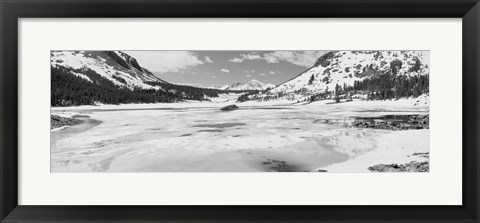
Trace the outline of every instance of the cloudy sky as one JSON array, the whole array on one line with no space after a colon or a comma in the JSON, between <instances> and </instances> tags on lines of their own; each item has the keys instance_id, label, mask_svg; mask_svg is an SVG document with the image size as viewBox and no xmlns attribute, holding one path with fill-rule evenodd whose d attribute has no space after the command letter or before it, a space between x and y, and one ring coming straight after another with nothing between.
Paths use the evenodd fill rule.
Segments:
<instances>
[{"instance_id":1,"label":"cloudy sky","mask_svg":"<svg viewBox=\"0 0 480 223\"><path fill-rule=\"evenodd\" d=\"M141 66L146 68L162 79L172 83L185 84L204 87L219 86L256 79L265 83L279 84L301 73L313 65L317 58L326 53L328 51L123 51L136 58Z\"/></svg>"}]
</instances>

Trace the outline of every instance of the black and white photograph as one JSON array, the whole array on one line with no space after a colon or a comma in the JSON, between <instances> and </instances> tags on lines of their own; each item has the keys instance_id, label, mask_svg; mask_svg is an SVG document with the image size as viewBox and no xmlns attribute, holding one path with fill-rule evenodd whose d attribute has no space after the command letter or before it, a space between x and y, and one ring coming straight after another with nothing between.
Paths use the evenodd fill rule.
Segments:
<instances>
[{"instance_id":1,"label":"black and white photograph","mask_svg":"<svg viewBox=\"0 0 480 223\"><path fill-rule=\"evenodd\" d=\"M251 50L204 50L200 51L168 50L131 50L99 51L75 49L75 50L50 50L51 87L50 92L50 172L55 173L119 172L308 172L319 174L338 173L429 172L430 156L429 101L430 50Z\"/></svg>"}]
</instances>

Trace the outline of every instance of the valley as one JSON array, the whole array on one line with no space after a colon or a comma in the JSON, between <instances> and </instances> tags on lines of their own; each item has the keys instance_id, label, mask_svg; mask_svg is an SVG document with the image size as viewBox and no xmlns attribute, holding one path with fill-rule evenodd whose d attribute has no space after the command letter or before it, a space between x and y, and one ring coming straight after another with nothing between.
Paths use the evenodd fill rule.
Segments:
<instances>
[{"instance_id":1,"label":"valley","mask_svg":"<svg viewBox=\"0 0 480 223\"><path fill-rule=\"evenodd\" d=\"M222 67L215 67L217 75L211 75L214 64L218 62L213 53L203 59L187 57L195 66L176 71L174 75L196 78L198 82L208 81L217 83L219 78L224 78L223 85L211 85L181 84L172 82L163 77L176 78L167 72L160 76L143 67L137 59L122 51L51 51L51 172L329 172L429 172L430 134L429 53L425 51L329 51L316 58L308 58L309 65L295 68L299 73L290 73L278 71L260 72L250 68L243 71L235 70L235 64L252 59L252 66L271 66L289 70L301 52L256 52L249 54L237 53L239 57L223 61ZM280 58L273 55L292 56L295 60L278 65ZM174 51L175 57L186 53ZM253 78L252 75L262 78L262 82ZM233 67L229 69L222 68L225 64ZM197 71L205 72L202 77Z\"/></svg>"}]
</instances>

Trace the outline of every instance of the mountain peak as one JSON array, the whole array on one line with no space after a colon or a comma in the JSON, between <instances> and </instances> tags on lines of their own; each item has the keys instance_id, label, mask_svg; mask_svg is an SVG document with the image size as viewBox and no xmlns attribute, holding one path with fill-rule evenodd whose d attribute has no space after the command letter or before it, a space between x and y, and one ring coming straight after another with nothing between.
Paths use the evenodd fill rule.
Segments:
<instances>
[{"instance_id":1,"label":"mountain peak","mask_svg":"<svg viewBox=\"0 0 480 223\"><path fill-rule=\"evenodd\" d=\"M275 85L271 84L266 84L260 81L253 79L249 81L244 81L243 83L239 82L236 82L223 89L225 90L266 90L266 89L275 87Z\"/></svg>"},{"instance_id":2,"label":"mountain peak","mask_svg":"<svg viewBox=\"0 0 480 223\"><path fill-rule=\"evenodd\" d=\"M167 83L159 78L152 73L139 65L136 59L125 53L120 51L51 51L51 66L64 68L70 70L71 73L88 81L92 81L90 78L82 74L84 70L91 70L97 73L97 74L119 86L126 87L131 89L135 88L150 89L157 89L160 87L150 85L146 82Z\"/></svg>"},{"instance_id":3,"label":"mountain peak","mask_svg":"<svg viewBox=\"0 0 480 223\"><path fill-rule=\"evenodd\" d=\"M429 74L428 58L425 58L424 51L331 51L318 58L312 67L293 78L268 91L266 95L287 97L293 100L309 95L313 95L328 91L334 91L337 85L342 86L353 86L356 81L361 81L375 77L386 73L394 75L404 75L408 77Z\"/></svg>"}]
</instances>

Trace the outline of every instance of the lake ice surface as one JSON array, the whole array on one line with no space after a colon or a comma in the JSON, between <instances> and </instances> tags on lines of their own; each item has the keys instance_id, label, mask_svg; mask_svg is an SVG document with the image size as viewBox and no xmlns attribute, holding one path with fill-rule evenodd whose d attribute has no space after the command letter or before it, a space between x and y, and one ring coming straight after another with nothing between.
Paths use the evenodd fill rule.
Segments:
<instances>
[{"instance_id":1,"label":"lake ice surface","mask_svg":"<svg viewBox=\"0 0 480 223\"><path fill-rule=\"evenodd\" d=\"M320 121L325 119L347 121L354 117L373 117L389 114L414 114L425 113L426 109L407 106L381 106L358 103L292 105L262 105L238 104L240 110L230 111L219 111L223 105L214 103L196 104L192 106L186 103L182 106L163 106L154 108L116 109L89 109L69 110L80 114L85 123L51 133L51 172L58 172L253 172L286 171L300 172L321 169L329 170L330 165L337 172L352 171L353 166L344 165L357 158L362 158L369 162L360 167L355 167L354 172L368 172L367 166L382 163L382 159L391 160L386 152L376 160L369 160L366 155L380 149L399 150L391 155L404 156L410 153L429 151L429 130L419 130L397 131L373 129L362 129L332 124L327 124ZM405 144L415 134L420 142L413 144ZM60 114L65 111L60 108L52 110L52 114Z\"/></svg>"}]
</instances>

